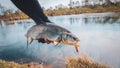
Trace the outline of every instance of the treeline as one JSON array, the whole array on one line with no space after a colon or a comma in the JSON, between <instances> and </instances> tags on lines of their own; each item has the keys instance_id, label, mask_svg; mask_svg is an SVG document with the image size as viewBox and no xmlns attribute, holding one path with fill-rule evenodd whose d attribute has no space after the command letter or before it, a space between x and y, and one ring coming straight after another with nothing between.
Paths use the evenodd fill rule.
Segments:
<instances>
[{"instance_id":1,"label":"treeline","mask_svg":"<svg viewBox=\"0 0 120 68\"><path fill-rule=\"evenodd\" d=\"M16 10L14 13L12 9L7 9L9 10L5 10L0 16L0 20L15 20L26 19L30 18L28 16L19 10Z\"/></svg>"},{"instance_id":2,"label":"treeline","mask_svg":"<svg viewBox=\"0 0 120 68\"><path fill-rule=\"evenodd\" d=\"M81 2L78 1L74 1L70 0L70 2L68 6L69 6L69 8L82 7L87 7L92 9L97 7L100 6L105 7L109 7L113 6L120 7L120 1L116 0L85 0Z\"/></svg>"},{"instance_id":3,"label":"treeline","mask_svg":"<svg viewBox=\"0 0 120 68\"><path fill-rule=\"evenodd\" d=\"M95 13L110 12L120 12L120 8L119 10L120 6L120 1L113 1L113 2L110 0L96 0L98 1L94 0L85 0L80 3L79 1L74 1L70 0L70 4L69 2L68 7L65 6L61 4L55 7L54 10L51 6L49 9L45 10L45 12L48 16L63 15L75 14L88 13Z\"/></svg>"},{"instance_id":4,"label":"treeline","mask_svg":"<svg viewBox=\"0 0 120 68\"><path fill-rule=\"evenodd\" d=\"M114 6L110 7L105 8L107 7L105 7L99 6L93 9L86 7L73 8L71 9L67 8L63 8L56 10L52 10L50 9L46 11L45 12L46 15L51 16L65 15L76 14L89 13L97 13L110 12L120 12L120 11L119 7Z\"/></svg>"}]
</instances>

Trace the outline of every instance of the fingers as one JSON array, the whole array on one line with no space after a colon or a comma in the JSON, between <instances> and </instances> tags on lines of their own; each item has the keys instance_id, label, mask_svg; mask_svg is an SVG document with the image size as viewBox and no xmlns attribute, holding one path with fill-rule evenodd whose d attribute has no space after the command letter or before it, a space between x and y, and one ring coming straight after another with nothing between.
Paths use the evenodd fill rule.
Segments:
<instances>
[{"instance_id":1,"label":"fingers","mask_svg":"<svg viewBox=\"0 0 120 68\"><path fill-rule=\"evenodd\" d=\"M37 40L39 41L37 42L41 43L45 43L49 44L53 42L47 39L42 39L42 38Z\"/></svg>"},{"instance_id":2,"label":"fingers","mask_svg":"<svg viewBox=\"0 0 120 68\"><path fill-rule=\"evenodd\" d=\"M38 39L38 42L41 43L46 43L44 39Z\"/></svg>"}]
</instances>

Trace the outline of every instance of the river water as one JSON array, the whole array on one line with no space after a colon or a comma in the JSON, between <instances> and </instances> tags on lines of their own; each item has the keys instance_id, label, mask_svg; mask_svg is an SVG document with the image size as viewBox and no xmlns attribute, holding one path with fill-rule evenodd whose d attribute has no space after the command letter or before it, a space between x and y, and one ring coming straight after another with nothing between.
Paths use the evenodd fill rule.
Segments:
<instances>
[{"instance_id":1,"label":"river water","mask_svg":"<svg viewBox=\"0 0 120 68\"><path fill-rule=\"evenodd\" d=\"M50 20L59 25L69 30L80 39L80 41L79 45L82 50L93 60L109 66L113 68L120 68L120 13L93 13L91 14L85 14L71 15L57 16L49 17ZM9 21L1 21L0 26L0 59L6 60L9 61L13 61L21 63L25 63L29 62L34 61L45 64L52 64L56 67L64 66L65 60L67 57L72 56L78 56L73 46L68 46L61 44L57 46L55 46L51 43L52 44L47 44L39 43L36 41L34 41L27 49L26 39L25 35L27 31L31 26L35 25L31 19L29 20L25 20ZM7 24L9 23L14 23L12 24Z\"/></svg>"}]
</instances>

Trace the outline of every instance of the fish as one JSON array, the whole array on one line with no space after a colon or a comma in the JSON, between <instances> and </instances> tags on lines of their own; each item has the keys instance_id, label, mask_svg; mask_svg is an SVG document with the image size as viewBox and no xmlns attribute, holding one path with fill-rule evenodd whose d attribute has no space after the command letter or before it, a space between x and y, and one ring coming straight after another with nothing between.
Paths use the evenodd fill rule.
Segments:
<instances>
[{"instance_id":1,"label":"fish","mask_svg":"<svg viewBox=\"0 0 120 68\"><path fill-rule=\"evenodd\" d=\"M59 44L70 45L74 46L76 50L76 52L80 51L78 50L79 44L78 44L80 40L68 30L64 28L53 23L46 23L46 25L41 24L32 26L27 32L26 34L27 40L27 46L33 42L33 40L38 40L39 43L39 40L43 40L44 43L49 43L47 44L52 43L55 45L55 46Z\"/></svg>"}]
</instances>

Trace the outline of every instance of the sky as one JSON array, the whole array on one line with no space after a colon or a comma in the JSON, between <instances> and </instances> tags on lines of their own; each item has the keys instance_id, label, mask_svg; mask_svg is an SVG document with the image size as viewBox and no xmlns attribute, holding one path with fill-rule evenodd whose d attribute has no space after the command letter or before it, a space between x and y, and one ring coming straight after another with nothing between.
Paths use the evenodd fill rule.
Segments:
<instances>
[{"instance_id":1,"label":"sky","mask_svg":"<svg viewBox=\"0 0 120 68\"><path fill-rule=\"evenodd\" d=\"M69 4L69 0L38 0L41 5L42 6L46 8L46 9L50 7L54 7L55 5L62 4L66 6ZM0 3L1 5L6 7L7 8L16 9L16 8L10 0L0 0ZM80 0L72 0L75 1L82 1Z\"/></svg>"},{"instance_id":2,"label":"sky","mask_svg":"<svg viewBox=\"0 0 120 68\"><path fill-rule=\"evenodd\" d=\"M62 4L66 6L68 5L70 0L38 0L42 7L46 7L44 8L47 9L50 7L54 7L53 8L57 5ZM1 5L6 7L7 8L16 9L16 7L14 5L11 1L12 0L0 0L0 3ZM74 1L79 1L80 2L84 0L71 0ZM120 1L120 0L110 0L113 1ZM95 1L96 1L97 0L95 0Z\"/></svg>"}]
</instances>

